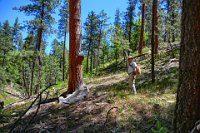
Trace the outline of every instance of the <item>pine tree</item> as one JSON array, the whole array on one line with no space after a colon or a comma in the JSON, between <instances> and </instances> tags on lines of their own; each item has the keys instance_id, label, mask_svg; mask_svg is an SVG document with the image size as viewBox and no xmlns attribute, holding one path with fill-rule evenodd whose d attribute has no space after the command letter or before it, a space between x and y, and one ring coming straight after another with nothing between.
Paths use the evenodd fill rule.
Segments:
<instances>
[{"instance_id":1,"label":"pine tree","mask_svg":"<svg viewBox=\"0 0 200 133\"><path fill-rule=\"evenodd\" d=\"M27 4L29 5L18 7L20 8L14 8L28 15L33 15L35 18L33 20L29 21L29 25L33 25L36 29L37 37L36 46L36 50L34 54L34 60L32 69L35 69L35 61L37 56L38 62L39 66L38 64L39 69L38 70L38 88L35 92L37 93L42 87L42 67L41 48L43 47L41 47L43 40L44 33L50 32L52 28L52 23L54 23L54 19L51 15L55 12L55 8L58 6L59 2L59 0L53 0L49 1L41 0L31 0L32 4ZM32 70L32 76L35 76L34 75L34 70ZM32 89L32 84L31 86L31 91ZM32 78L33 81L33 77Z\"/></svg>"},{"instance_id":2,"label":"pine tree","mask_svg":"<svg viewBox=\"0 0 200 133\"><path fill-rule=\"evenodd\" d=\"M144 34L145 20L146 6L145 1L143 0L142 3L142 15L141 28L140 42L139 50L138 53L141 54L142 54L142 50L144 46Z\"/></svg>"},{"instance_id":3,"label":"pine tree","mask_svg":"<svg viewBox=\"0 0 200 133\"><path fill-rule=\"evenodd\" d=\"M196 21L200 19L200 14L199 16L200 6L200 1L187 0L183 0L183 4L182 5L183 9L182 14L181 39L180 56L180 65L179 82L177 94L177 99L175 111L174 128L174 132L177 133L185 133L192 132L197 133L200 131L198 127L199 127L200 113L199 114L200 106L200 68L199 70L200 62L200 42L199 33L200 21Z\"/></svg>"},{"instance_id":4,"label":"pine tree","mask_svg":"<svg viewBox=\"0 0 200 133\"><path fill-rule=\"evenodd\" d=\"M152 31L152 9L153 5L151 4L153 4L153 0L145 0L146 6L146 10L145 21L146 21L145 25L146 23L145 28L146 33L150 33L146 36L149 36L147 37L146 46L148 46L148 44L151 44L151 34L150 34Z\"/></svg>"},{"instance_id":5,"label":"pine tree","mask_svg":"<svg viewBox=\"0 0 200 133\"><path fill-rule=\"evenodd\" d=\"M168 41L168 43L174 42L175 41L178 36L179 38L178 34L180 33L180 27L177 25L180 25L180 12L179 14L180 6L180 2L179 2L175 0L163 0L165 13L166 13L165 16L165 27L164 42L167 41Z\"/></svg>"},{"instance_id":6,"label":"pine tree","mask_svg":"<svg viewBox=\"0 0 200 133\"><path fill-rule=\"evenodd\" d=\"M84 24L85 35L83 37L84 42L83 47L83 49L86 53L87 57L86 61L87 59L86 66L86 73L88 73L89 71L89 57L90 59L90 73L92 73L93 68L94 68L93 64L94 56L93 58L94 54L94 50L96 46L95 46L97 43L98 27L98 21L97 16L94 11L91 11L88 15L87 19L86 17L86 22Z\"/></svg>"},{"instance_id":7,"label":"pine tree","mask_svg":"<svg viewBox=\"0 0 200 133\"><path fill-rule=\"evenodd\" d=\"M129 44L127 39L125 39L124 34L124 32L122 28L121 18L121 14L119 10L120 9L117 9L115 15L114 27L113 29L112 38L111 40L113 44L112 48L113 48L115 63L116 61L116 68L117 66L118 60L120 56L123 56L124 58L124 62L126 65L125 61L126 63L126 51L129 50L129 46L128 46Z\"/></svg>"},{"instance_id":8,"label":"pine tree","mask_svg":"<svg viewBox=\"0 0 200 133\"><path fill-rule=\"evenodd\" d=\"M151 37L152 35L151 42L151 62L152 68L151 69L152 79L152 83L156 82L155 81L155 77L154 66L155 62L154 58L155 48L155 16L156 18L155 14L155 10L152 10L152 32ZM152 9L155 9L156 3L157 0L153 0L153 5Z\"/></svg>"},{"instance_id":9,"label":"pine tree","mask_svg":"<svg viewBox=\"0 0 200 133\"><path fill-rule=\"evenodd\" d=\"M134 20L135 13L134 12L136 7L137 1L138 0L128 0L128 4L127 11L125 14L124 19L125 17L125 37L129 40L130 48L131 49L134 51L135 51L132 41L132 35Z\"/></svg>"},{"instance_id":10,"label":"pine tree","mask_svg":"<svg viewBox=\"0 0 200 133\"><path fill-rule=\"evenodd\" d=\"M154 39L154 43L155 47L154 45L155 53L156 54L158 54L158 0L154 1L153 5L154 4L153 8L154 12L154 25L155 23L154 29L153 29L155 33L154 32L155 38Z\"/></svg>"},{"instance_id":11,"label":"pine tree","mask_svg":"<svg viewBox=\"0 0 200 133\"><path fill-rule=\"evenodd\" d=\"M2 31L2 23L0 21L0 34Z\"/></svg>"},{"instance_id":12,"label":"pine tree","mask_svg":"<svg viewBox=\"0 0 200 133\"><path fill-rule=\"evenodd\" d=\"M63 67L62 71L63 70L62 72L63 76L63 82L65 79L65 72L66 74L65 69L66 67L65 62L66 58L65 60L66 52L66 40L67 34L69 31L69 0L64 0L63 6L61 6L60 12L59 16L60 14L61 19L59 21L59 28L58 26L59 30L60 36L64 36L64 40L63 51L63 64L62 69Z\"/></svg>"},{"instance_id":13,"label":"pine tree","mask_svg":"<svg viewBox=\"0 0 200 133\"><path fill-rule=\"evenodd\" d=\"M70 31L69 29L70 35L70 39L69 56L69 76L68 89L68 93L72 93L77 89L78 89L83 82L82 79L82 62L84 58L84 57L81 53L81 0L70 0L70 17L69 21Z\"/></svg>"},{"instance_id":14,"label":"pine tree","mask_svg":"<svg viewBox=\"0 0 200 133\"><path fill-rule=\"evenodd\" d=\"M115 13L114 29L115 34L114 37L121 36L118 38L121 38L121 44L123 48L124 64L126 61L126 53L127 49L129 49L129 47L127 47L127 44L122 42L124 41L123 40L127 41L126 40L124 36L124 32L122 27L121 16L122 14L118 8Z\"/></svg>"},{"instance_id":15,"label":"pine tree","mask_svg":"<svg viewBox=\"0 0 200 133\"><path fill-rule=\"evenodd\" d=\"M21 37L22 39L22 36L20 32L21 28L18 17L15 19L15 20L12 33L13 35L13 40L15 48L19 50L21 49L20 40Z\"/></svg>"},{"instance_id":16,"label":"pine tree","mask_svg":"<svg viewBox=\"0 0 200 133\"><path fill-rule=\"evenodd\" d=\"M46 87L49 86L51 86L57 84L57 82L61 80L62 79L61 74L62 74L61 67L61 61L63 57L62 56L63 53L62 52L63 47L60 42L56 39L54 39L51 45L52 47L52 48L51 52L49 56L45 54L45 64L44 68L45 67L44 71L45 75L44 77L45 79L45 83Z\"/></svg>"},{"instance_id":17,"label":"pine tree","mask_svg":"<svg viewBox=\"0 0 200 133\"><path fill-rule=\"evenodd\" d=\"M95 60L96 60L96 67L95 65L96 69L96 76L98 73L98 67L100 64L100 59L99 61L100 53L100 49L102 46L103 36L105 33L105 31L109 24L107 22L109 18L107 17L107 13L103 12L105 11L103 9L99 14L98 16L97 14L97 17L98 21L97 19L98 28L97 39L98 43L97 50L97 56Z\"/></svg>"},{"instance_id":18,"label":"pine tree","mask_svg":"<svg viewBox=\"0 0 200 133\"><path fill-rule=\"evenodd\" d=\"M0 36L0 50L1 60L0 58L1 65L3 68L6 66L7 60L6 62L6 57L9 51L13 49L13 45L12 41L13 37L12 34L12 30L11 28L8 20L6 20L3 24Z\"/></svg>"},{"instance_id":19,"label":"pine tree","mask_svg":"<svg viewBox=\"0 0 200 133\"><path fill-rule=\"evenodd\" d=\"M122 15L119 9L117 9L115 13L115 19L114 23L115 27L119 27L122 28L121 25L122 27L121 16Z\"/></svg>"},{"instance_id":20,"label":"pine tree","mask_svg":"<svg viewBox=\"0 0 200 133\"><path fill-rule=\"evenodd\" d=\"M35 63L35 59L33 55L33 54L35 51L35 45L34 47L35 42L35 38L36 38L33 34L33 32L29 32L26 38L25 37L25 41L23 45L22 44L21 52L21 56L22 54L21 59L21 86L25 89L25 93L27 97L29 97L33 94L33 90L32 87L35 88L36 83L35 83L36 81L34 80L34 76L33 76L35 69L33 69L33 64Z\"/></svg>"}]
</instances>

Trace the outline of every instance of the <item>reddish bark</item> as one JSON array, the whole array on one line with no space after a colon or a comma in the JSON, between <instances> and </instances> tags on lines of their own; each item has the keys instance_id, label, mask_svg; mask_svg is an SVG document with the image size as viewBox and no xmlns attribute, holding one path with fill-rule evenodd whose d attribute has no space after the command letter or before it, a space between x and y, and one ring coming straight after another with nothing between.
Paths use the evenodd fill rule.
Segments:
<instances>
[{"instance_id":1,"label":"reddish bark","mask_svg":"<svg viewBox=\"0 0 200 133\"><path fill-rule=\"evenodd\" d=\"M70 11L69 28L70 39L69 54L69 76L68 89L68 93L73 93L76 89L80 88L79 87L82 83L82 67L81 65L84 58L84 56L82 55L80 55L81 47L81 15L81 0L70 0Z\"/></svg>"},{"instance_id":2,"label":"reddish bark","mask_svg":"<svg viewBox=\"0 0 200 133\"><path fill-rule=\"evenodd\" d=\"M142 16L141 29L140 41L139 54L142 54L142 50L144 46L144 28L145 18L146 6L143 0L142 9Z\"/></svg>"},{"instance_id":3,"label":"reddish bark","mask_svg":"<svg viewBox=\"0 0 200 133\"><path fill-rule=\"evenodd\" d=\"M200 40L199 36L200 28L200 21L196 21L200 19L200 1L190 0L183 0L182 9L182 20L181 31L180 56L179 79L179 84L177 92L177 96L175 112L174 127L174 133L189 133L187 132L199 133L200 131L198 129L200 117Z\"/></svg>"},{"instance_id":4,"label":"reddish bark","mask_svg":"<svg viewBox=\"0 0 200 133\"><path fill-rule=\"evenodd\" d=\"M158 0L155 0L154 7L153 5L154 9L153 7L154 11L154 21L155 27L154 25L155 35L154 34L155 37L155 41L154 39L155 43L155 47L154 45L155 49L155 54L158 54Z\"/></svg>"},{"instance_id":5,"label":"reddish bark","mask_svg":"<svg viewBox=\"0 0 200 133\"><path fill-rule=\"evenodd\" d=\"M152 10L152 33L151 37L152 35L151 42L151 66L152 64L151 69L152 79L152 83L156 82L155 81L155 75L154 66L155 62L154 58L155 50L155 29L154 31L155 27L155 10ZM153 9L155 9L155 5L157 0L153 0Z\"/></svg>"},{"instance_id":6,"label":"reddish bark","mask_svg":"<svg viewBox=\"0 0 200 133\"><path fill-rule=\"evenodd\" d=\"M65 79L65 58L66 44L66 33L67 35L66 30L64 34L64 38L63 51L63 65L62 63L63 67L63 70L62 75L63 73L62 77L63 75L63 82Z\"/></svg>"}]
</instances>

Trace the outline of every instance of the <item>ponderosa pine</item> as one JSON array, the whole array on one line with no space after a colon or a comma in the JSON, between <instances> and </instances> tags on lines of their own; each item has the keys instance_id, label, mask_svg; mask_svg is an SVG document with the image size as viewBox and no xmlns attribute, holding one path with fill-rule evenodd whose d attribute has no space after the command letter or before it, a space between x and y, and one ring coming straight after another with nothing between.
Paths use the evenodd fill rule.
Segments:
<instances>
[{"instance_id":1,"label":"ponderosa pine","mask_svg":"<svg viewBox=\"0 0 200 133\"><path fill-rule=\"evenodd\" d=\"M69 31L70 37L69 56L69 76L68 89L68 93L72 93L77 89L79 88L82 83L82 62L84 58L84 57L81 53L81 32L81 0L70 0L70 5L69 3L70 8Z\"/></svg>"},{"instance_id":2,"label":"ponderosa pine","mask_svg":"<svg viewBox=\"0 0 200 133\"><path fill-rule=\"evenodd\" d=\"M180 63L179 70L180 68L179 78L179 82L177 94L177 99L175 111L174 128L174 132L177 133L186 133L191 132L195 125L200 119L200 64L200 40L199 36L200 28L200 15L199 10L200 12L200 1L188 0L183 0L183 4L182 5L183 9L182 14L181 40L180 55ZM200 132L200 130L195 130L194 133Z\"/></svg>"},{"instance_id":3,"label":"ponderosa pine","mask_svg":"<svg viewBox=\"0 0 200 133\"><path fill-rule=\"evenodd\" d=\"M142 50L144 46L144 27L145 19L146 5L144 1L144 0L142 2L142 17L141 26L141 30L140 41L139 52L137 53L142 54Z\"/></svg>"},{"instance_id":4,"label":"ponderosa pine","mask_svg":"<svg viewBox=\"0 0 200 133\"><path fill-rule=\"evenodd\" d=\"M156 54L158 54L158 0L155 0L153 6L154 4L153 8L154 12L154 25L155 23L154 30L155 33L154 34L154 37L155 35L154 42L155 47L154 45L155 53Z\"/></svg>"}]
</instances>

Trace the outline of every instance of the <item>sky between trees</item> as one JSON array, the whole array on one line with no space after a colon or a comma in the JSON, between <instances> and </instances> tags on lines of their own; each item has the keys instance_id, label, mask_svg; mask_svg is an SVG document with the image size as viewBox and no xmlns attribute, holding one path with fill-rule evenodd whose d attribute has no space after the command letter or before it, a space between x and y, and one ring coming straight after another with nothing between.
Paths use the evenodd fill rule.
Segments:
<instances>
[{"instance_id":1,"label":"sky between trees","mask_svg":"<svg viewBox=\"0 0 200 133\"><path fill-rule=\"evenodd\" d=\"M114 22L116 9L119 8L120 11L126 11L127 5L127 1L121 0L82 0L81 6L82 6L81 12L82 26L84 22L85 22L89 12L93 11L97 13L98 13L102 10L106 10L105 11L108 15L109 18L110 16L109 22L112 23ZM12 9L13 7L17 7L29 4L31 2L28 0L0 0L0 22L2 23L6 21L7 19L10 23L10 25L13 25L15 21L16 17L19 17L19 21L22 25L24 21L30 20L34 17L30 16L27 16L23 13ZM57 35L55 34L48 36L47 41L48 45L46 51L48 54L51 50L51 49L50 45L54 38L58 38L56 37ZM55 18L56 22L60 19L58 8L53 16ZM27 35L27 31L23 31L23 37L24 39ZM67 41L66 46L67 44L67 50L69 47L69 39L67 36ZM58 25L57 23L54 25L55 30L56 28L57 30Z\"/></svg>"}]
</instances>

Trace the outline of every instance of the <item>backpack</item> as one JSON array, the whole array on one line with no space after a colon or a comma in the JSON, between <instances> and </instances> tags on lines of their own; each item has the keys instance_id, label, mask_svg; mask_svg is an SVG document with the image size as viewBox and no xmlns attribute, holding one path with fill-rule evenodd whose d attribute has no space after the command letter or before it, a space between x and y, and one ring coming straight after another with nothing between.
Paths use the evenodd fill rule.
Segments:
<instances>
[{"instance_id":1,"label":"backpack","mask_svg":"<svg viewBox=\"0 0 200 133\"><path fill-rule=\"evenodd\" d=\"M136 74L137 76L141 75L141 69L139 65L137 65L136 70Z\"/></svg>"}]
</instances>

